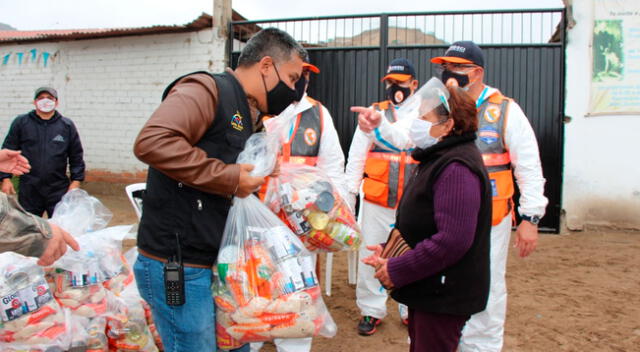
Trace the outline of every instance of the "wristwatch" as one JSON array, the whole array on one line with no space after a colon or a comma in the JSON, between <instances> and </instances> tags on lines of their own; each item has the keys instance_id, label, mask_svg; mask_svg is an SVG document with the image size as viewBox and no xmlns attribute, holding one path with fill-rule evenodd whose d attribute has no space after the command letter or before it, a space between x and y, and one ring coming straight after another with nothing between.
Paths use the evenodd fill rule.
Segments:
<instances>
[{"instance_id":1,"label":"wristwatch","mask_svg":"<svg viewBox=\"0 0 640 352\"><path fill-rule=\"evenodd\" d=\"M537 215L530 216L526 215L521 215L522 220L527 221L533 224L533 225L537 225L540 223L541 217Z\"/></svg>"}]
</instances>

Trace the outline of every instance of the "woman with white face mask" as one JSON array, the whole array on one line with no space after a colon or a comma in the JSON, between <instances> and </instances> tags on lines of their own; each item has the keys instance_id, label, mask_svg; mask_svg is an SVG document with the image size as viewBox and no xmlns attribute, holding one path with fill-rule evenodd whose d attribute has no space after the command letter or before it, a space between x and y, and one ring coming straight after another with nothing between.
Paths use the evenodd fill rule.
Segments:
<instances>
[{"instance_id":1,"label":"woman with white face mask","mask_svg":"<svg viewBox=\"0 0 640 352\"><path fill-rule=\"evenodd\" d=\"M398 209L395 227L385 244L366 247L374 253L363 259L363 263L373 266L382 285L390 290L393 298L409 307L409 332L412 351L455 351L465 323L471 315L485 309L489 290L489 252L491 220L491 185L479 151L474 143L478 124L474 101L462 89L450 87L431 92L441 103L425 112L418 118L411 121L410 136L416 146L411 156L419 163L406 188Z\"/></svg>"}]
</instances>

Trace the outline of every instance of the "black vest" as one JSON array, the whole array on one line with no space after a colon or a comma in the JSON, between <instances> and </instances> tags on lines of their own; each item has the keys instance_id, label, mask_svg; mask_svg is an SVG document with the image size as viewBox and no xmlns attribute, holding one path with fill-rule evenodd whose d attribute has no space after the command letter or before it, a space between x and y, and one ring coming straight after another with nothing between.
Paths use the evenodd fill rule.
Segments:
<instances>
[{"instance_id":1,"label":"black vest","mask_svg":"<svg viewBox=\"0 0 640 352\"><path fill-rule=\"evenodd\" d=\"M420 242L433 236L437 231L434 217L433 186L443 169L451 163L457 161L467 166L481 180L482 192L481 205L473 244L466 254L456 263L434 275L392 291L391 295L395 300L415 309L435 313L459 315L471 315L485 309L489 291L489 281L490 277L489 260L491 217L491 188L481 155L474 143L475 133L462 136L452 136L426 150L416 149L412 156L420 163L404 194L397 212L396 226L410 247L414 248Z\"/></svg>"},{"instance_id":2,"label":"black vest","mask_svg":"<svg viewBox=\"0 0 640 352\"><path fill-rule=\"evenodd\" d=\"M165 259L175 254L176 240L176 232L180 237L183 262L194 264L212 265L216 260L228 212L231 205L231 198L199 191L167 176L149 166L145 197L143 201L143 210L138 233L138 246L149 253ZM234 164L245 143L253 131L252 121L246 95L238 81L229 72L221 74L209 74L214 78L218 92L218 102L213 123L195 146L204 150L209 158L217 158L228 164ZM163 95L163 100L175 84L185 76L182 76L168 86Z\"/></svg>"}]
</instances>

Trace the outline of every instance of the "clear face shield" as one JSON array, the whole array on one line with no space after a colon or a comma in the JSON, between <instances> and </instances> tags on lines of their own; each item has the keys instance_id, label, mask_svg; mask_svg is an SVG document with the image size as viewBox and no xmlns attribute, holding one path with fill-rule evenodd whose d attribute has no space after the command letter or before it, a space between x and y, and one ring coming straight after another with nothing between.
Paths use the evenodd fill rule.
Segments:
<instances>
[{"instance_id":1,"label":"clear face shield","mask_svg":"<svg viewBox=\"0 0 640 352\"><path fill-rule=\"evenodd\" d=\"M421 87L401 105L397 112L398 119L414 118L417 119L422 118L438 107L439 105L443 105L446 110L450 112L448 101L450 95L448 90L439 78L433 77Z\"/></svg>"}]
</instances>

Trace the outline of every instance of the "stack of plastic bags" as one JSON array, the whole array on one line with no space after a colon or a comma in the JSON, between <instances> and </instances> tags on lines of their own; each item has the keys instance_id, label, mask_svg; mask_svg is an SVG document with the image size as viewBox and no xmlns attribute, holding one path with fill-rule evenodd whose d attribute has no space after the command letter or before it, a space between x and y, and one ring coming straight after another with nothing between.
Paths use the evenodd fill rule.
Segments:
<instances>
[{"instance_id":1,"label":"stack of plastic bags","mask_svg":"<svg viewBox=\"0 0 640 352\"><path fill-rule=\"evenodd\" d=\"M277 214L302 241L309 250L316 250L333 252L343 250L357 250L361 242L361 235L359 227L352 212L326 174L316 167L296 164L282 164L279 176L271 179L265 198L265 202L272 211Z\"/></svg>"},{"instance_id":2,"label":"stack of plastic bags","mask_svg":"<svg viewBox=\"0 0 640 352\"><path fill-rule=\"evenodd\" d=\"M216 310L216 333L218 347L222 349L234 349L246 343L268 341L277 338L295 338L319 335L333 337L336 332L336 327L323 302L314 269L314 259L301 242L254 194L246 198L235 198L227 220L215 270L214 291ZM262 158L265 153L254 153L254 148L266 148L268 141L261 133L251 137L237 161L261 166L254 168L254 175L267 176L275 164L275 159L261 164L247 155Z\"/></svg>"},{"instance_id":3,"label":"stack of plastic bags","mask_svg":"<svg viewBox=\"0 0 640 352\"><path fill-rule=\"evenodd\" d=\"M112 214L95 198L81 190L68 192L56 207L52 221L74 235L82 248L78 252L70 251L53 264L54 295L61 305L70 309L72 319L75 323L78 336L84 338L75 338L71 346L90 348L96 351L140 351L153 352L157 350L154 336L150 331L146 313L134 279L130 264L135 261L137 250L133 249L125 255L122 254L122 239L130 230L132 226L118 226L105 228Z\"/></svg>"},{"instance_id":4,"label":"stack of plastic bags","mask_svg":"<svg viewBox=\"0 0 640 352\"><path fill-rule=\"evenodd\" d=\"M34 258L26 258L14 253L0 253L0 297L2 301L2 322L0 326L0 351L61 351L72 350L129 352L134 351L155 352L160 338L150 330L154 327L149 310L138 292L130 265L136 259L137 249L130 250L126 255L122 255L122 240L130 231L133 226L118 226L105 228L112 215L99 201L82 190L74 190L67 193L56 207L52 221L73 235L80 244L80 251L69 250L45 271L36 265Z\"/></svg>"}]
</instances>

